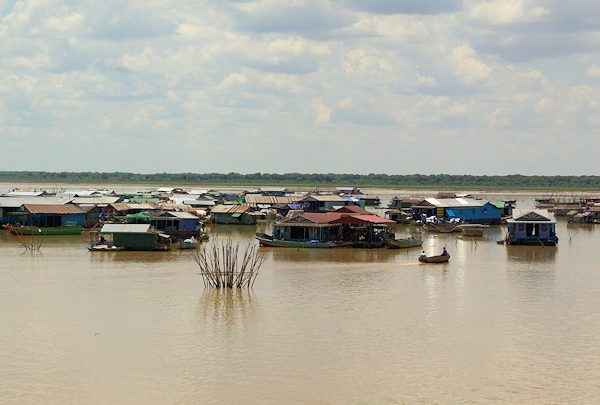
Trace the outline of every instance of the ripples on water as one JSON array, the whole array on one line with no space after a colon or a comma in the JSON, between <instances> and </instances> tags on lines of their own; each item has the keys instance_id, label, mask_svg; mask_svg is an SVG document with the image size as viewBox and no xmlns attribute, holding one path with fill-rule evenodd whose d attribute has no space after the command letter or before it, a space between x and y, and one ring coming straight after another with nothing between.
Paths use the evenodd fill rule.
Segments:
<instances>
[{"instance_id":1,"label":"ripples on water","mask_svg":"<svg viewBox=\"0 0 600 405\"><path fill-rule=\"evenodd\" d=\"M122 252L91 254L85 249L86 237L49 238L38 256L25 255L19 243L2 232L0 236L0 345L0 402L5 403L368 403L442 403L502 401L512 403L594 403L600 395L600 335L598 258L593 254L600 240L595 229L559 225L561 241L559 248L528 248L499 246L494 242L506 231L499 227L487 229L486 238L477 240L448 235L425 235L425 249L432 254L447 245L453 257L448 265L418 265L418 251L264 249L268 258L253 291L206 291L189 252L151 253ZM255 227L219 227L218 235L251 242ZM397 227L400 234L419 232L405 227Z\"/></svg>"}]
</instances>

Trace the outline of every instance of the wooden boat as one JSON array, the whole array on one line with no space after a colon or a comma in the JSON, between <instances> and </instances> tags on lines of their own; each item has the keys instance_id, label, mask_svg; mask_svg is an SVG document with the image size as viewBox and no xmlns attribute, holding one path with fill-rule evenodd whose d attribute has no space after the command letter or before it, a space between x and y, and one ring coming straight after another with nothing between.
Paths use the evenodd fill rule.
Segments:
<instances>
[{"instance_id":1,"label":"wooden boat","mask_svg":"<svg viewBox=\"0 0 600 405\"><path fill-rule=\"evenodd\" d=\"M111 246L105 245L95 245L93 246L89 246L88 249L89 251L102 252L113 252L126 250L122 247Z\"/></svg>"},{"instance_id":2,"label":"wooden boat","mask_svg":"<svg viewBox=\"0 0 600 405\"><path fill-rule=\"evenodd\" d=\"M200 243L197 239L192 237L192 238L187 239L183 240L178 240L177 245L177 249L181 250L192 249L196 249L199 247Z\"/></svg>"},{"instance_id":3,"label":"wooden boat","mask_svg":"<svg viewBox=\"0 0 600 405\"><path fill-rule=\"evenodd\" d=\"M322 242L304 241L299 241L283 240L273 239L272 236L264 234L257 234L256 238L259 242L260 246L267 247L278 247L301 248L330 248L347 247L351 245L351 243Z\"/></svg>"},{"instance_id":4,"label":"wooden boat","mask_svg":"<svg viewBox=\"0 0 600 405\"><path fill-rule=\"evenodd\" d=\"M426 263L445 263L449 261L450 257L450 255L439 255L437 256L422 256L418 258L419 262Z\"/></svg>"},{"instance_id":5,"label":"wooden boat","mask_svg":"<svg viewBox=\"0 0 600 405\"><path fill-rule=\"evenodd\" d=\"M460 229L457 224L451 223L431 223L429 222L424 224L424 229L431 232L444 233L460 232Z\"/></svg>"},{"instance_id":6,"label":"wooden boat","mask_svg":"<svg viewBox=\"0 0 600 405\"><path fill-rule=\"evenodd\" d=\"M50 227L22 226L18 226L6 225L5 228L13 235L21 236L44 235L81 235L82 231L83 230L81 226L72 226Z\"/></svg>"},{"instance_id":7,"label":"wooden boat","mask_svg":"<svg viewBox=\"0 0 600 405\"><path fill-rule=\"evenodd\" d=\"M489 226L478 224L463 224L458 226L458 227L461 231L463 236L479 237L483 236L484 230Z\"/></svg>"},{"instance_id":8,"label":"wooden boat","mask_svg":"<svg viewBox=\"0 0 600 405\"><path fill-rule=\"evenodd\" d=\"M406 239L397 239L387 238L385 241L386 247L390 249L396 249L411 248L418 247L422 246L423 241L419 239L412 239L414 238Z\"/></svg>"}]
</instances>

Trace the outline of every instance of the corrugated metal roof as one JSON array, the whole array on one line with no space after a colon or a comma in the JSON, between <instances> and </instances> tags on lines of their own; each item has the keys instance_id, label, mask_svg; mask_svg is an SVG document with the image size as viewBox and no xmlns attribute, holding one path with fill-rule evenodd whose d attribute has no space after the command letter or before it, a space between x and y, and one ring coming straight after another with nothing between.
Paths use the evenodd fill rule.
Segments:
<instances>
[{"instance_id":1,"label":"corrugated metal roof","mask_svg":"<svg viewBox=\"0 0 600 405\"><path fill-rule=\"evenodd\" d=\"M432 205L436 207L445 208L459 208L476 207L480 207L486 205L489 201L461 198L452 198L442 199L430 198L426 198L425 201Z\"/></svg>"},{"instance_id":2,"label":"corrugated metal roof","mask_svg":"<svg viewBox=\"0 0 600 405\"><path fill-rule=\"evenodd\" d=\"M182 212L176 211L178 212L168 212L168 214L174 217L181 219L198 219L198 217L188 212Z\"/></svg>"},{"instance_id":3,"label":"corrugated metal roof","mask_svg":"<svg viewBox=\"0 0 600 405\"><path fill-rule=\"evenodd\" d=\"M63 205L68 203L72 200L70 198L52 197L31 197L27 198L13 197L0 197L0 208L18 208L24 205L28 204L51 205Z\"/></svg>"},{"instance_id":4,"label":"corrugated metal roof","mask_svg":"<svg viewBox=\"0 0 600 405\"><path fill-rule=\"evenodd\" d=\"M361 214L351 214L349 215L344 215L339 219L334 221L334 223L351 224L363 223L380 224L385 224L389 223L390 224L395 223L395 221L383 218L377 215L373 214L367 214L369 215Z\"/></svg>"},{"instance_id":5,"label":"corrugated metal roof","mask_svg":"<svg viewBox=\"0 0 600 405\"><path fill-rule=\"evenodd\" d=\"M159 205L156 203L114 203L109 205L117 211L140 210L155 210L159 208Z\"/></svg>"},{"instance_id":6,"label":"corrugated metal roof","mask_svg":"<svg viewBox=\"0 0 600 405\"><path fill-rule=\"evenodd\" d=\"M336 213L343 213L360 214L371 215L369 214L373 214L359 206L351 205L342 207L336 210Z\"/></svg>"},{"instance_id":7,"label":"corrugated metal roof","mask_svg":"<svg viewBox=\"0 0 600 405\"><path fill-rule=\"evenodd\" d=\"M247 204L287 204L294 203L299 201L303 198L299 196L268 196L257 194L245 194L245 200Z\"/></svg>"},{"instance_id":8,"label":"corrugated metal roof","mask_svg":"<svg viewBox=\"0 0 600 405\"><path fill-rule=\"evenodd\" d=\"M185 200L184 199L183 204L193 206L215 206L216 202L213 200L206 200L202 199L204 200Z\"/></svg>"},{"instance_id":9,"label":"corrugated metal roof","mask_svg":"<svg viewBox=\"0 0 600 405\"><path fill-rule=\"evenodd\" d=\"M311 222L320 224L331 223L341 218L343 214L333 212L325 213L314 213L308 212L301 215L301 217L305 218Z\"/></svg>"},{"instance_id":10,"label":"corrugated metal roof","mask_svg":"<svg viewBox=\"0 0 600 405\"><path fill-rule=\"evenodd\" d=\"M302 201L313 200L321 202L345 202L346 200L341 197L337 195L309 195L305 197L300 201Z\"/></svg>"},{"instance_id":11,"label":"corrugated metal roof","mask_svg":"<svg viewBox=\"0 0 600 405\"><path fill-rule=\"evenodd\" d=\"M24 207L26 210L32 214L58 214L62 215L75 214L82 214L86 212L76 205L69 204L61 205L51 205L25 204Z\"/></svg>"},{"instance_id":12,"label":"corrugated metal roof","mask_svg":"<svg viewBox=\"0 0 600 405\"><path fill-rule=\"evenodd\" d=\"M211 213L231 214L236 213L243 213L249 210L250 208L249 206L241 205L217 205L211 209Z\"/></svg>"},{"instance_id":13,"label":"corrugated metal roof","mask_svg":"<svg viewBox=\"0 0 600 405\"><path fill-rule=\"evenodd\" d=\"M513 212L513 219L509 219L507 222L511 223L522 222L539 222L554 223L555 221L553 216L547 210L531 209L514 209Z\"/></svg>"},{"instance_id":14,"label":"corrugated metal roof","mask_svg":"<svg viewBox=\"0 0 600 405\"><path fill-rule=\"evenodd\" d=\"M102 196L97 197L77 197L73 198L72 203L80 205L106 205L116 203L120 197Z\"/></svg>"},{"instance_id":15,"label":"corrugated metal roof","mask_svg":"<svg viewBox=\"0 0 600 405\"><path fill-rule=\"evenodd\" d=\"M147 233L150 229L150 224L104 224L100 232L103 233Z\"/></svg>"}]
</instances>

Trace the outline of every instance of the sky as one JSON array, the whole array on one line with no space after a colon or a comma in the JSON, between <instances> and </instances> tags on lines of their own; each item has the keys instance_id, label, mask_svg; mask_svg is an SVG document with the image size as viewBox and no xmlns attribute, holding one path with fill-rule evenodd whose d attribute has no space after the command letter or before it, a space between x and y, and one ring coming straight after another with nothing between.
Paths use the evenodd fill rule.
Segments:
<instances>
[{"instance_id":1,"label":"sky","mask_svg":"<svg viewBox=\"0 0 600 405\"><path fill-rule=\"evenodd\" d=\"M592 0L211 0L130 0L125 2L109 0L0 0L0 170L175 172L266 172L428 174L600 174L600 1Z\"/></svg>"}]
</instances>

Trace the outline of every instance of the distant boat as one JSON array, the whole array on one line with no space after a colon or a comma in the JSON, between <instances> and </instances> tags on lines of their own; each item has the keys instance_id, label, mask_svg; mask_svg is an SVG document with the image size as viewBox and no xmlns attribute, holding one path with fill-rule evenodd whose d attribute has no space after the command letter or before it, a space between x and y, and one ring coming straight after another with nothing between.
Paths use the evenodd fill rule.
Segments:
<instances>
[{"instance_id":1,"label":"distant boat","mask_svg":"<svg viewBox=\"0 0 600 405\"><path fill-rule=\"evenodd\" d=\"M419 262L426 263L445 263L449 261L450 257L450 255L439 255L437 256L422 256L418 258Z\"/></svg>"},{"instance_id":2,"label":"distant boat","mask_svg":"<svg viewBox=\"0 0 600 405\"><path fill-rule=\"evenodd\" d=\"M462 231L462 235L467 236L475 237L479 237L483 236L484 230L489 226L478 224L463 224L458 226L458 228Z\"/></svg>"},{"instance_id":3,"label":"distant boat","mask_svg":"<svg viewBox=\"0 0 600 405\"><path fill-rule=\"evenodd\" d=\"M396 249L411 248L418 247L422 246L423 241L419 239L395 239L389 238L385 240L386 247L390 249Z\"/></svg>"},{"instance_id":4,"label":"distant boat","mask_svg":"<svg viewBox=\"0 0 600 405\"><path fill-rule=\"evenodd\" d=\"M177 249L182 250L192 249L196 249L200 246L200 241L193 237L188 239L183 240L179 240L177 243Z\"/></svg>"},{"instance_id":5,"label":"distant boat","mask_svg":"<svg viewBox=\"0 0 600 405\"><path fill-rule=\"evenodd\" d=\"M47 235L81 235L83 228L80 226L71 226L49 227L23 226L19 226L5 225L5 229L13 235L20 236Z\"/></svg>"},{"instance_id":6,"label":"distant boat","mask_svg":"<svg viewBox=\"0 0 600 405\"><path fill-rule=\"evenodd\" d=\"M259 242L260 246L267 247L278 247L301 248L330 248L347 247L351 246L351 243L321 242L315 241L297 241L287 240L273 239L272 236L262 233L256 235L256 237Z\"/></svg>"},{"instance_id":7,"label":"distant boat","mask_svg":"<svg viewBox=\"0 0 600 405\"><path fill-rule=\"evenodd\" d=\"M95 245L93 246L89 246L88 249L90 251L94 251L107 252L111 251L112 252L125 250L125 248L123 247L112 246L104 245Z\"/></svg>"},{"instance_id":8,"label":"distant boat","mask_svg":"<svg viewBox=\"0 0 600 405\"><path fill-rule=\"evenodd\" d=\"M461 231L457 224L451 223L436 223L428 222L424 224L424 229L431 232L444 233L449 233Z\"/></svg>"}]
</instances>

